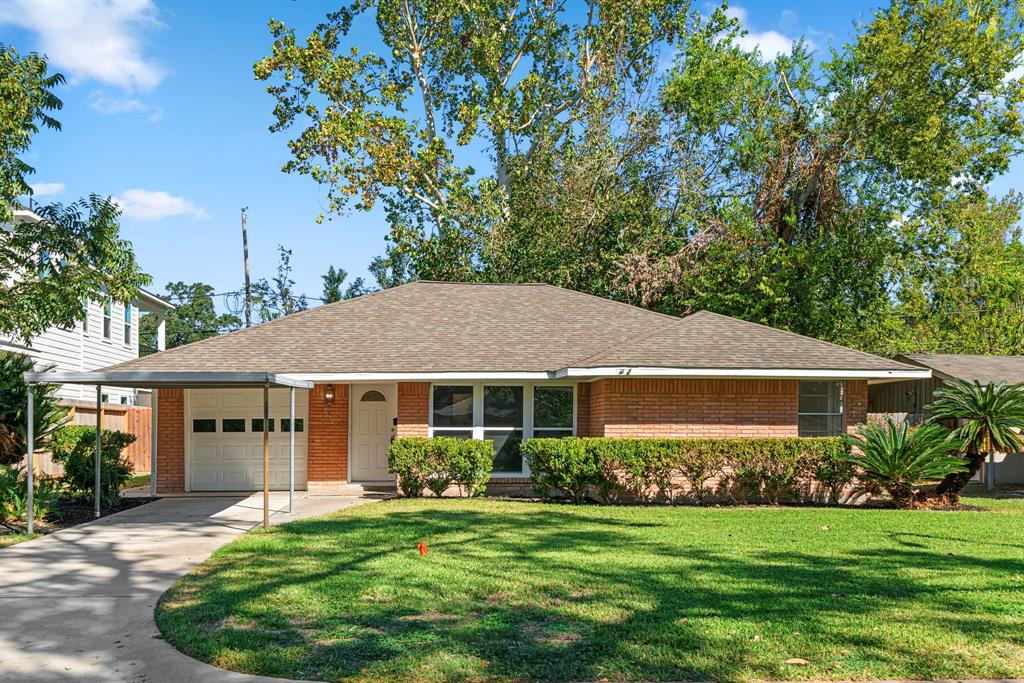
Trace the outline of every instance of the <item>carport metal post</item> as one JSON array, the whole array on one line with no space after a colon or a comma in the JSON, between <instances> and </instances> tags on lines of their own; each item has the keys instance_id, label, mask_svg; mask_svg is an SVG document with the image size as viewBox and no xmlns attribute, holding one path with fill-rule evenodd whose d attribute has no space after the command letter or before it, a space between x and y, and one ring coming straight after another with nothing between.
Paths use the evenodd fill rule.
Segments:
<instances>
[{"instance_id":1,"label":"carport metal post","mask_svg":"<svg viewBox=\"0 0 1024 683\"><path fill-rule=\"evenodd\" d=\"M263 508L263 528L269 528L269 479L270 475L269 460L269 380L263 384Z\"/></svg>"},{"instance_id":2,"label":"carport metal post","mask_svg":"<svg viewBox=\"0 0 1024 683\"><path fill-rule=\"evenodd\" d=\"M101 513L101 437L103 417L102 404L102 385L97 384L96 389L96 427L95 460L94 517L99 518Z\"/></svg>"},{"instance_id":3,"label":"carport metal post","mask_svg":"<svg viewBox=\"0 0 1024 683\"><path fill-rule=\"evenodd\" d=\"M33 459L34 451L34 383L28 383L27 410L27 489L27 533L32 535L34 527L34 463Z\"/></svg>"},{"instance_id":4,"label":"carport metal post","mask_svg":"<svg viewBox=\"0 0 1024 683\"><path fill-rule=\"evenodd\" d=\"M289 514L293 514L294 508L295 472L295 433L296 429L295 406L295 388L290 386L290 402L289 457L289 506L288 510Z\"/></svg>"}]
</instances>

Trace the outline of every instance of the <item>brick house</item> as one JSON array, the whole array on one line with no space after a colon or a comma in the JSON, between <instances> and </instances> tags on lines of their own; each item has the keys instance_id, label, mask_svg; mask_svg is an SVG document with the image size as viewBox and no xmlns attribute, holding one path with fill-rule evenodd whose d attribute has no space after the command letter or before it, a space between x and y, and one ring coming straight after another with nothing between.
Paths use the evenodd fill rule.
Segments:
<instances>
[{"instance_id":1,"label":"brick house","mask_svg":"<svg viewBox=\"0 0 1024 683\"><path fill-rule=\"evenodd\" d=\"M393 436L440 435L490 440L496 448L492 483L514 485L529 477L519 444L533 436L690 437L816 436L843 433L865 419L869 383L928 378L930 370L705 311L678 318L548 285L463 284L420 281L315 309L117 365L95 373L62 373L58 381L148 387L156 389L154 458L156 492L256 490L263 487L263 431L269 442L269 487L330 490L350 484L390 484L386 450Z\"/></svg>"}]
</instances>

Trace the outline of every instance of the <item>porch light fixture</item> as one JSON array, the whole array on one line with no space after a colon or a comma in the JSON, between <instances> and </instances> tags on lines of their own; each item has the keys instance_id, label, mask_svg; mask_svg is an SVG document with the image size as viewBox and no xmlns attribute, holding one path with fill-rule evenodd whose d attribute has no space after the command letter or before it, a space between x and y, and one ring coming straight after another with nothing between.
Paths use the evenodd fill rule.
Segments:
<instances>
[{"instance_id":1,"label":"porch light fixture","mask_svg":"<svg viewBox=\"0 0 1024 683\"><path fill-rule=\"evenodd\" d=\"M334 384L329 384L325 386L324 396L325 404L329 406L333 405L335 398Z\"/></svg>"}]
</instances>

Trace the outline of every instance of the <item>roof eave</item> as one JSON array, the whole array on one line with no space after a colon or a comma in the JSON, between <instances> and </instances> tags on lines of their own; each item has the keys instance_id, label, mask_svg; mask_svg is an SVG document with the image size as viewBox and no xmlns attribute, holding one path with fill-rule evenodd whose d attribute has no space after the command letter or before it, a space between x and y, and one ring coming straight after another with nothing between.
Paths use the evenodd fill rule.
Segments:
<instances>
[{"instance_id":1,"label":"roof eave","mask_svg":"<svg viewBox=\"0 0 1024 683\"><path fill-rule=\"evenodd\" d=\"M553 373L556 378L591 378L618 377L651 378L760 379L803 379L836 380L854 379L867 380L904 380L929 378L932 374L930 369L876 369L866 370L831 368L812 369L792 368L689 368L663 367L622 366L606 366L586 368L564 368Z\"/></svg>"},{"instance_id":2,"label":"roof eave","mask_svg":"<svg viewBox=\"0 0 1024 683\"><path fill-rule=\"evenodd\" d=\"M314 382L288 374L253 372L163 372L107 371L77 372L65 371L24 372L24 380L29 383L100 385L139 388L229 388L258 387L268 384L272 386L302 388L307 389L312 388Z\"/></svg>"}]
</instances>

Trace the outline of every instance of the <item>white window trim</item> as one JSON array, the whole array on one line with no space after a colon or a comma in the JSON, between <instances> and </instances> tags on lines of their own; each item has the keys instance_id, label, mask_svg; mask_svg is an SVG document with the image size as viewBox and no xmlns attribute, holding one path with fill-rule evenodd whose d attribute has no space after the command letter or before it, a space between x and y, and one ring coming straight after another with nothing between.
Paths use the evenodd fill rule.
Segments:
<instances>
[{"instance_id":1,"label":"white window trim","mask_svg":"<svg viewBox=\"0 0 1024 683\"><path fill-rule=\"evenodd\" d=\"M845 409L846 389L845 382L841 380L827 380L828 383L839 385L839 389L838 412L806 412L800 411L799 406L800 400L803 396L802 390L803 380L798 388L798 398L797 427L799 436L800 422L800 418L804 416L818 416L839 417L841 420L841 426L840 435L846 432L846 420ZM825 380L804 380L807 381L827 381ZM837 436L835 435L826 435L829 436Z\"/></svg>"},{"instance_id":2,"label":"white window trim","mask_svg":"<svg viewBox=\"0 0 1024 683\"><path fill-rule=\"evenodd\" d=\"M133 308L131 304L126 304L123 309L122 316L123 323L122 330L122 337L123 345L128 347L132 346ZM127 333L128 338L125 341L124 337Z\"/></svg>"},{"instance_id":3,"label":"white window trim","mask_svg":"<svg viewBox=\"0 0 1024 683\"><path fill-rule=\"evenodd\" d=\"M428 402L428 436L434 437L435 429L433 422L434 412L433 399L435 386L471 386L473 390L473 412L472 427L436 427L439 432L458 431L471 431L473 440L484 440L485 429L491 431L506 429L511 431L517 428L483 427L484 388L492 386L523 386L523 443L533 437L534 403L534 386L561 386L572 387L573 393L572 434L577 434L577 408L578 394L577 383L564 381L503 381L493 380L472 382L452 380L452 381L430 383ZM523 456L521 470L517 472L492 472L490 476L495 479L508 478L520 478L530 476L529 466Z\"/></svg>"}]
</instances>

